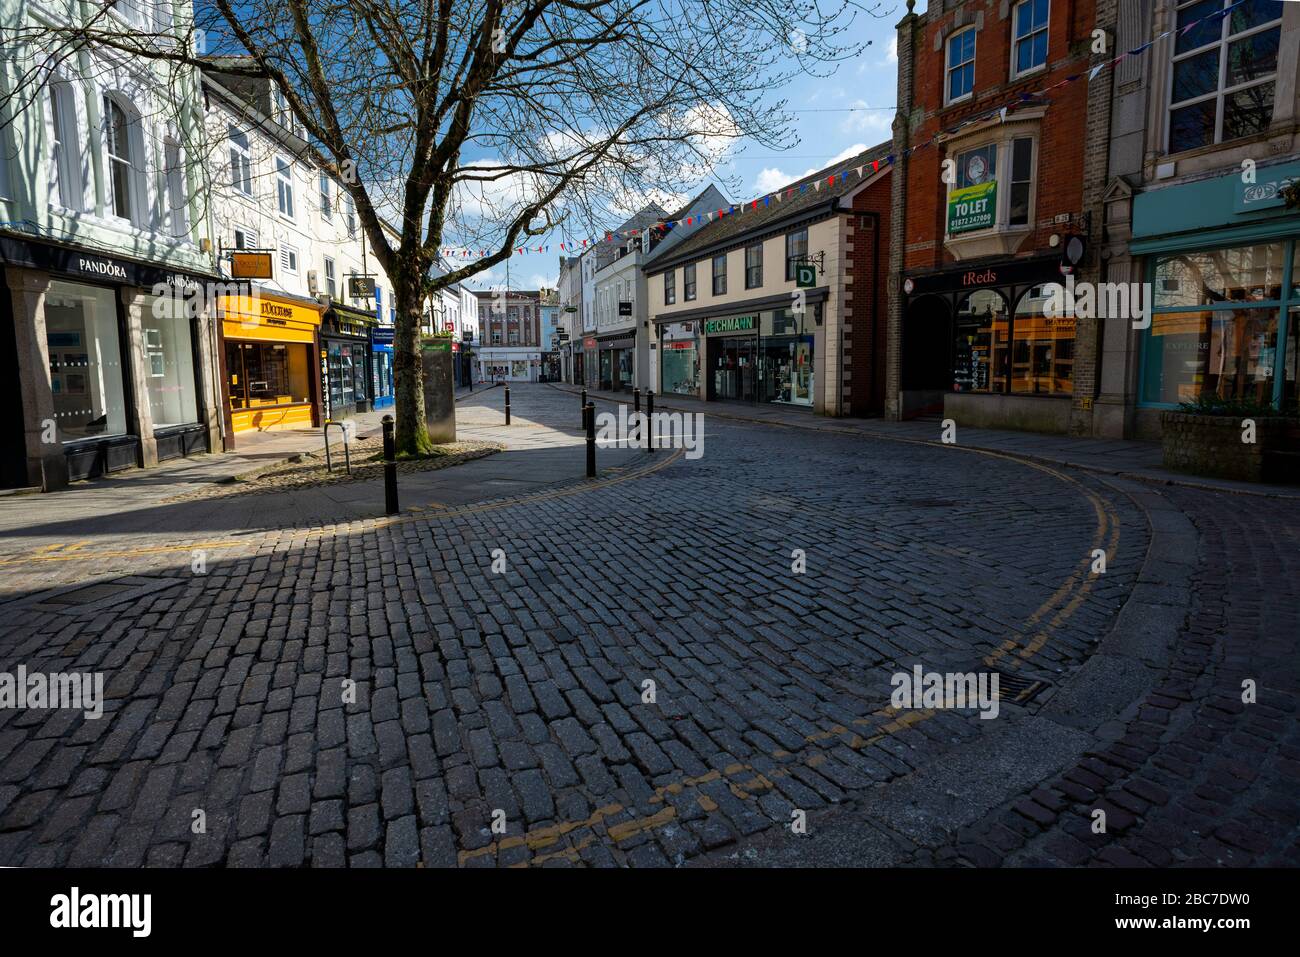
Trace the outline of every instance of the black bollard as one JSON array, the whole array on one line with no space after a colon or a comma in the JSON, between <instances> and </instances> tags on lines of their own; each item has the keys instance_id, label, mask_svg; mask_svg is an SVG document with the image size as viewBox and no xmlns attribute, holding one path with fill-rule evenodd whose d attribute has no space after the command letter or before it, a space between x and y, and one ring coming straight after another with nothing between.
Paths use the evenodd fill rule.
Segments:
<instances>
[{"instance_id":1,"label":"black bollard","mask_svg":"<svg viewBox=\"0 0 1300 957\"><path fill-rule=\"evenodd\" d=\"M505 386L505 425L511 425L511 420L510 390L509 386Z\"/></svg>"},{"instance_id":2,"label":"black bollard","mask_svg":"<svg viewBox=\"0 0 1300 957\"><path fill-rule=\"evenodd\" d=\"M582 414L582 427L586 428L586 411L588 407L588 395L585 386L581 391L581 403L580 407Z\"/></svg>"},{"instance_id":3,"label":"black bollard","mask_svg":"<svg viewBox=\"0 0 1300 957\"><path fill-rule=\"evenodd\" d=\"M641 392L640 388L634 388L634 412L641 412Z\"/></svg>"},{"instance_id":4,"label":"black bollard","mask_svg":"<svg viewBox=\"0 0 1300 957\"><path fill-rule=\"evenodd\" d=\"M654 404L654 395L653 390L647 390L646 396L647 404L646 422L645 424L649 431L649 438L647 446L647 450L652 453L655 449L655 432L653 426Z\"/></svg>"},{"instance_id":5,"label":"black bollard","mask_svg":"<svg viewBox=\"0 0 1300 957\"><path fill-rule=\"evenodd\" d=\"M385 415L382 420L386 515L393 515L399 512L395 455L394 418L390 415Z\"/></svg>"},{"instance_id":6,"label":"black bollard","mask_svg":"<svg viewBox=\"0 0 1300 957\"><path fill-rule=\"evenodd\" d=\"M595 412L595 406L593 402L585 407L586 445L586 476L593 479L596 474L596 444L594 418Z\"/></svg>"}]
</instances>

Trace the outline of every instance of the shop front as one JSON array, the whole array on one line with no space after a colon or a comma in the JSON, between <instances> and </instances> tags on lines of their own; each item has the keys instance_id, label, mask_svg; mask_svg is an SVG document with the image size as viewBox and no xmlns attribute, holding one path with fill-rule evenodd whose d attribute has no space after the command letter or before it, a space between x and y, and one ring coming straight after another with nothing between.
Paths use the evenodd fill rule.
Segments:
<instances>
[{"instance_id":1,"label":"shop front","mask_svg":"<svg viewBox=\"0 0 1300 957\"><path fill-rule=\"evenodd\" d=\"M672 394L698 397L700 390L701 373L700 362L700 342L698 334L698 323L692 322L667 322L659 325L660 379L658 387L661 394Z\"/></svg>"},{"instance_id":2,"label":"shop front","mask_svg":"<svg viewBox=\"0 0 1300 957\"><path fill-rule=\"evenodd\" d=\"M634 386L635 336L634 330L625 330L619 333L596 337L599 359L599 388L608 391L631 391Z\"/></svg>"},{"instance_id":3,"label":"shop front","mask_svg":"<svg viewBox=\"0 0 1300 957\"><path fill-rule=\"evenodd\" d=\"M1044 287L1062 281L1059 257L1047 257L962 267L905 277L902 352L901 404L904 418L927 412L940 412L962 424L1009 427L1037 431L1068 432L1074 386L1075 316L1057 314Z\"/></svg>"},{"instance_id":4,"label":"shop front","mask_svg":"<svg viewBox=\"0 0 1300 957\"><path fill-rule=\"evenodd\" d=\"M377 410L393 407L394 402L393 351L394 327L390 325L375 325L370 328L372 384L372 407Z\"/></svg>"},{"instance_id":5,"label":"shop front","mask_svg":"<svg viewBox=\"0 0 1300 957\"><path fill-rule=\"evenodd\" d=\"M710 400L768 403L810 408L814 406L815 386L816 327L822 304L814 302L800 315L788 309L766 310L748 314L705 319L699 322L704 349L704 396Z\"/></svg>"},{"instance_id":6,"label":"shop front","mask_svg":"<svg viewBox=\"0 0 1300 957\"><path fill-rule=\"evenodd\" d=\"M320 343L320 323L324 307L314 301L261 291L253 297L222 296L218 304L223 338L222 369L226 390L226 408L228 447L233 449L235 436L247 432L318 427L324 420L321 383L328 375L328 358Z\"/></svg>"},{"instance_id":7,"label":"shop front","mask_svg":"<svg viewBox=\"0 0 1300 957\"><path fill-rule=\"evenodd\" d=\"M324 396L325 402L324 414L327 420L341 420L371 410L373 382L371 331L377 324L375 316L333 303L323 315L320 329L321 347L326 355Z\"/></svg>"},{"instance_id":8,"label":"shop front","mask_svg":"<svg viewBox=\"0 0 1300 957\"><path fill-rule=\"evenodd\" d=\"M212 277L182 274L164 267L122 260L94 252L0 237L0 260L5 270L5 296L0 299L9 329L0 340L0 371L17 400L10 426L4 431L5 485L54 489L75 481L212 449L219 435L207 359L210 355L204 286Z\"/></svg>"},{"instance_id":9,"label":"shop front","mask_svg":"<svg viewBox=\"0 0 1300 957\"><path fill-rule=\"evenodd\" d=\"M594 336L586 336L581 341L581 346L575 352L575 377L574 384L594 388L598 386L599 355L597 349L597 342Z\"/></svg>"},{"instance_id":10,"label":"shop front","mask_svg":"<svg viewBox=\"0 0 1300 957\"><path fill-rule=\"evenodd\" d=\"M1284 188L1300 180L1300 161L1258 168L1253 182L1245 183L1239 173L1141 193L1134 199L1132 253L1143 258L1140 272L1152 293L1150 324L1138 333L1136 433L1146 436L1158 435L1160 411L1204 400L1235 400L1245 405L1293 412L1297 411L1297 336L1300 323L1300 209L1287 209Z\"/></svg>"}]
</instances>

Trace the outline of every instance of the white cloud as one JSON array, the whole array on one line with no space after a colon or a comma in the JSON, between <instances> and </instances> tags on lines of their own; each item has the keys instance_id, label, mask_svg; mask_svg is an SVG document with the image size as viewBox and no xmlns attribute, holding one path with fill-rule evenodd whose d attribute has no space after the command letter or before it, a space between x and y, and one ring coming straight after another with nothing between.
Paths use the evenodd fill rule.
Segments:
<instances>
[{"instance_id":1,"label":"white cloud","mask_svg":"<svg viewBox=\"0 0 1300 957\"><path fill-rule=\"evenodd\" d=\"M869 109L866 100L857 100L851 105L857 110L847 114L845 119L839 125L840 132L850 135L863 134L871 134L877 139L887 138L892 126L894 111L889 109Z\"/></svg>"},{"instance_id":2,"label":"white cloud","mask_svg":"<svg viewBox=\"0 0 1300 957\"><path fill-rule=\"evenodd\" d=\"M801 174L790 175L775 167L765 167L755 179L753 189L760 195L774 192L782 187L807 177L820 170L834 166L868 149L866 143L855 143L820 165L808 169Z\"/></svg>"},{"instance_id":3,"label":"white cloud","mask_svg":"<svg viewBox=\"0 0 1300 957\"><path fill-rule=\"evenodd\" d=\"M897 50L897 35L891 36L891 38L887 53L885 62L890 63L897 63L898 59Z\"/></svg>"}]
</instances>

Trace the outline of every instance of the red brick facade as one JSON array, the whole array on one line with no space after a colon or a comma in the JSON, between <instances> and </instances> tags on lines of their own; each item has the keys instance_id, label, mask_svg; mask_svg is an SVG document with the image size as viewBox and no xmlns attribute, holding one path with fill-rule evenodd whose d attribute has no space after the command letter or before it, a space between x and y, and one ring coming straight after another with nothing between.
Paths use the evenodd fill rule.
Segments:
<instances>
[{"instance_id":1,"label":"red brick facade","mask_svg":"<svg viewBox=\"0 0 1300 957\"><path fill-rule=\"evenodd\" d=\"M890 261L889 240L892 174L885 176L854 196L852 204L853 214L847 216L847 261L846 296L852 327L852 348L846 359L848 378L848 414L856 416L878 415L884 407L885 394L887 314L888 302L886 281Z\"/></svg>"},{"instance_id":2,"label":"red brick facade","mask_svg":"<svg viewBox=\"0 0 1300 957\"><path fill-rule=\"evenodd\" d=\"M1063 213L1077 218L1084 210L1084 153L1088 108L1088 83L1082 79L1051 90L1041 101L1018 102L1021 94L1034 93L1070 76L1087 72L1094 11L1093 0L1052 0L1049 19L1047 67L1019 80L1010 81L1014 4L973 0L941 14L937 8L922 21L915 44L914 109L925 117L909 134L912 145L924 144L943 130L1006 105L1012 114L1046 103L1035 160L1036 200L1030 216L1035 229L1015 254L1022 257L1050 252L1049 237L1063 229L1054 219ZM942 179L942 161L949 156L947 145L939 143L915 150L908 160L904 271L941 267L957 260L943 248L947 188ZM955 106L944 107L946 56L944 39L953 32L958 10L962 11L962 25L975 23L976 14L983 12L982 24L977 24L974 95ZM1010 10L1004 19L999 12L1004 5Z\"/></svg>"}]
</instances>

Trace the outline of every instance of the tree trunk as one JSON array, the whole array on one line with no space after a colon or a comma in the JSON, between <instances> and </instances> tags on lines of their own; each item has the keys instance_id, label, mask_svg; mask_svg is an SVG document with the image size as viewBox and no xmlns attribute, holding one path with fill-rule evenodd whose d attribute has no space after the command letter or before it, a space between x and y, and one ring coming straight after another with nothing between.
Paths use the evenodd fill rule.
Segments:
<instances>
[{"instance_id":1,"label":"tree trunk","mask_svg":"<svg viewBox=\"0 0 1300 957\"><path fill-rule=\"evenodd\" d=\"M420 341L422 312L422 289L418 278L395 281L394 304L396 312L393 354L395 381L395 451L399 457L422 456L432 452L433 445L426 428Z\"/></svg>"}]
</instances>

